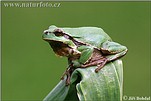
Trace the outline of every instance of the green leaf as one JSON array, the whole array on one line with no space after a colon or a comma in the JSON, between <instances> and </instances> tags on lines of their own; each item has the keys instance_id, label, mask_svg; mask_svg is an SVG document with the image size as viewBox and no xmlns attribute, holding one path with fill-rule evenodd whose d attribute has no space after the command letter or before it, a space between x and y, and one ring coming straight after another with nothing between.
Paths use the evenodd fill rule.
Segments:
<instances>
[{"instance_id":1,"label":"green leaf","mask_svg":"<svg viewBox=\"0 0 151 101\"><path fill-rule=\"evenodd\" d=\"M87 100L94 101L121 101L122 99L122 92L123 74L123 69L122 62L121 60L117 60L115 61L107 64L97 73L95 73L95 68L97 68L96 66L92 66L87 68L79 68L74 71L71 77L71 84L68 86L65 85L65 80L60 81L60 82L48 95L44 100L45 101L53 101L57 100L62 101L79 101L77 100L84 101L89 101Z\"/></svg>"},{"instance_id":2,"label":"green leaf","mask_svg":"<svg viewBox=\"0 0 151 101\"><path fill-rule=\"evenodd\" d=\"M65 98L67 95L69 90L69 86L66 86L65 84L65 80L61 80L51 92L45 97L43 101L53 101L57 100L61 101L61 100L65 99Z\"/></svg>"}]
</instances>

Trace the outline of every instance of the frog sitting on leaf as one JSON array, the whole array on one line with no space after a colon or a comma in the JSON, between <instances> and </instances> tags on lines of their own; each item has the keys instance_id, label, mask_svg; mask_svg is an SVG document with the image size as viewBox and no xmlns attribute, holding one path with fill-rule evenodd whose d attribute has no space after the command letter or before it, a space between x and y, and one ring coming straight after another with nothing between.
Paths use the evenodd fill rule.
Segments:
<instances>
[{"instance_id":1,"label":"frog sitting on leaf","mask_svg":"<svg viewBox=\"0 0 151 101\"><path fill-rule=\"evenodd\" d=\"M70 78L73 71L77 68L87 68L91 66L97 66L97 68L95 70L96 73L106 64L111 61L113 61L120 58L126 54L127 52L127 48L117 43L112 41L110 37L100 28L94 27L89 27L69 28L60 28L53 25L51 26L50 26L48 30L45 30L43 35L43 39L49 43L55 53L60 56L64 56L68 58L68 63L69 65L67 69L61 78L63 79L66 74L67 76L66 81L66 85L69 85L70 83Z\"/></svg>"}]
</instances>

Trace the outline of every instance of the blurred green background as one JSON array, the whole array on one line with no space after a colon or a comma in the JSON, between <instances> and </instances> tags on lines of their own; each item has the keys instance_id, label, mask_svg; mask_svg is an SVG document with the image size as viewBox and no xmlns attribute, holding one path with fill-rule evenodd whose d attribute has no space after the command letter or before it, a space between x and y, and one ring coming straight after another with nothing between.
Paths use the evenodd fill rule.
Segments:
<instances>
[{"instance_id":1,"label":"blurred green background","mask_svg":"<svg viewBox=\"0 0 151 101\"><path fill-rule=\"evenodd\" d=\"M59 81L62 74L67 66L67 62L66 58L57 58L48 44L48 43L42 40L42 35L43 31L53 24L60 27L70 27L91 26L95 26L103 28L112 38L115 41L124 45L128 47L129 50L127 55L123 58L124 68L124 95L131 96L150 96L150 37L151 9L150 11L151 2L56 2L61 4L59 8L41 7L5 7L3 3L24 3L22 2L5 2L3 1L1 5L2 6L2 10L1 14L2 18L2 100L9 101L13 100L15 101L20 100L18 101L24 100L28 101L33 100L42 100L52 89ZM49 2L50 3L57 3L55 2ZM26 2L28 3L32 1Z\"/></svg>"}]
</instances>

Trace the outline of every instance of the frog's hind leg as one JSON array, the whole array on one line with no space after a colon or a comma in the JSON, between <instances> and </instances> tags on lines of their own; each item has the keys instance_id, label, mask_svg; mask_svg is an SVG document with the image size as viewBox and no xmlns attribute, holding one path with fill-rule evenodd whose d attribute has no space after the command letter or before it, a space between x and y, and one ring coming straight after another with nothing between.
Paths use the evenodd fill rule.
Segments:
<instances>
[{"instance_id":1,"label":"frog's hind leg","mask_svg":"<svg viewBox=\"0 0 151 101\"><path fill-rule=\"evenodd\" d=\"M103 68L104 66L108 61L109 60L105 57L101 57L101 58L94 60L94 59L90 61L85 64L81 65L81 68L86 68L90 66L97 66L97 69L96 67L95 72L97 72Z\"/></svg>"},{"instance_id":2,"label":"frog's hind leg","mask_svg":"<svg viewBox=\"0 0 151 101\"><path fill-rule=\"evenodd\" d=\"M97 66L97 69L96 67L95 72L97 72L103 68L104 66L108 61L108 60L105 55L104 57L102 54L99 50L96 49L95 48L91 57L88 61L81 65L81 68L86 68L90 66Z\"/></svg>"}]
</instances>

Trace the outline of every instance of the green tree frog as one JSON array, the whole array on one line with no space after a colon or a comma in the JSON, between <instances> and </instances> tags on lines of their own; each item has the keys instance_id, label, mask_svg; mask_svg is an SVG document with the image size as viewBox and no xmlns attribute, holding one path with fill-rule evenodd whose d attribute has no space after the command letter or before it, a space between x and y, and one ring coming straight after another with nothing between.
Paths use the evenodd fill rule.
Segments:
<instances>
[{"instance_id":1,"label":"green tree frog","mask_svg":"<svg viewBox=\"0 0 151 101\"><path fill-rule=\"evenodd\" d=\"M47 41L50 45L55 53L60 56L64 56L68 58L68 65L69 65L67 69L63 75L62 78L63 79L65 75L67 75L66 84L67 85L71 84L70 83L70 78L73 71L77 68L86 68L92 66L97 66L97 68L95 70L96 73L106 64L111 61L113 61L120 58L126 54L128 49L124 46L118 43L112 41L112 40L103 30L103 29L96 27L89 27L69 28L60 28L53 25L51 25L48 30L45 30L42 36L43 40Z\"/></svg>"}]
</instances>

